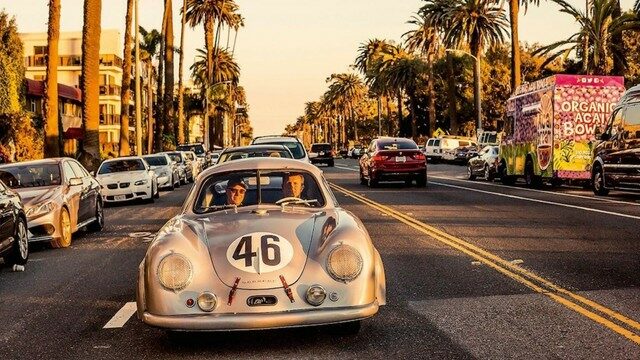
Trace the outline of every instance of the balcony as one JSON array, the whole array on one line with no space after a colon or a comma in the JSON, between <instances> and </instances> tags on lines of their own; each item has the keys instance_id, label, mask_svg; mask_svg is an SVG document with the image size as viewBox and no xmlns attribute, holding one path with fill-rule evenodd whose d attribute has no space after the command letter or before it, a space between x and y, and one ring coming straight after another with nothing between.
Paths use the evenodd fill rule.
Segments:
<instances>
[{"instance_id":1,"label":"balcony","mask_svg":"<svg viewBox=\"0 0 640 360\"><path fill-rule=\"evenodd\" d=\"M120 125L120 115L118 114L100 114L100 125Z\"/></svg>"},{"instance_id":2,"label":"balcony","mask_svg":"<svg viewBox=\"0 0 640 360\"><path fill-rule=\"evenodd\" d=\"M59 64L58 66L62 67L81 66L82 62L82 57L79 55L64 55L59 57ZM113 54L104 54L100 56L100 66L114 66L122 69L123 63L121 58ZM25 57L25 67L46 67L46 55L38 55L36 56L29 56Z\"/></svg>"},{"instance_id":3,"label":"balcony","mask_svg":"<svg viewBox=\"0 0 640 360\"><path fill-rule=\"evenodd\" d=\"M120 96L121 92L121 87L116 85L100 85L99 90L100 95L109 96Z\"/></svg>"}]
</instances>

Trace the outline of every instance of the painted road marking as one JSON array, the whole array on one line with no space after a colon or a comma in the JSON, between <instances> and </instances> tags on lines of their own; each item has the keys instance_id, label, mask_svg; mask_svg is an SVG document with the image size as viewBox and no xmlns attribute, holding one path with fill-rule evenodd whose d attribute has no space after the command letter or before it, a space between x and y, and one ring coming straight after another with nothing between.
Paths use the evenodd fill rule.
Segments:
<instances>
[{"instance_id":1,"label":"painted road marking","mask_svg":"<svg viewBox=\"0 0 640 360\"><path fill-rule=\"evenodd\" d=\"M544 200L536 199L520 196L489 191L483 190L467 187L436 182L431 181L429 184L465 190L475 192L493 195L503 197L545 204L581 210L615 216L628 218L640 220L640 216L626 214L608 211L597 209L574 205L567 204Z\"/></svg>"},{"instance_id":2,"label":"painted road marking","mask_svg":"<svg viewBox=\"0 0 640 360\"><path fill-rule=\"evenodd\" d=\"M452 177L446 176L433 176L433 175L429 178L435 179L446 180L450 180L460 182L470 183L479 185L488 186L506 189L510 189L533 192L541 193L560 196L572 197L617 204L631 205L636 206L640 206L640 203L634 203L626 201L615 200L611 199L607 199L599 197L565 193L534 189L531 189L519 187L511 187L503 185L496 184L488 182L482 182L474 181Z\"/></svg>"},{"instance_id":3,"label":"painted road marking","mask_svg":"<svg viewBox=\"0 0 640 360\"><path fill-rule=\"evenodd\" d=\"M127 302L104 326L103 329L117 328L121 328L137 310L136 302Z\"/></svg>"},{"instance_id":4,"label":"painted road marking","mask_svg":"<svg viewBox=\"0 0 640 360\"><path fill-rule=\"evenodd\" d=\"M582 296L573 293L547 280L528 270L499 257L483 249L431 226L391 208L363 197L351 191L332 183L331 187L340 192L351 195L354 199L379 211L386 212L392 217L444 244L469 256L473 259L485 265L522 284L536 292L545 295L560 304L630 340L636 344L640 345L640 323L617 312Z\"/></svg>"},{"instance_id":5,"label":"painted road marking","mask_svg":"<svg viewBox=\"0 0 640 360\"><path fill-rule=\"evenodd\" d=\"M341 169L355 172L359 172L359 168L357 169L335 165L335 168L337 168Z\"/></svg>"}]
</instances>

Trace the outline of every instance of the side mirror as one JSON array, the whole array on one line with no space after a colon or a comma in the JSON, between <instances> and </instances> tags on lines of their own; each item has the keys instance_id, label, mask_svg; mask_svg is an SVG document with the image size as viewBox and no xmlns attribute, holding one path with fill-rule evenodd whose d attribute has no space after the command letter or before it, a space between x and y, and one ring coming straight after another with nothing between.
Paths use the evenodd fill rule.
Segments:
<instances>
[{"instance_id":1,"label":"side mirror","mask_svg":"<svg viewBox=\"0 0 640 360\"><path fill-rule=\"evenodd\" d=\"M71 178L69 181L69 186L79 186L83 185L83 181L82 178Z\"/></svg>"},{"instance_id":2,"label":"side mirror","mask_svg":"<svg viewBox=\"0 0 640 360\"><path fill-rule=\"evenodd\" d=\"M96 172L95 171L91 171L90 174L93 178L94 177L96 176Z\"/></svg>"}]
</instances>

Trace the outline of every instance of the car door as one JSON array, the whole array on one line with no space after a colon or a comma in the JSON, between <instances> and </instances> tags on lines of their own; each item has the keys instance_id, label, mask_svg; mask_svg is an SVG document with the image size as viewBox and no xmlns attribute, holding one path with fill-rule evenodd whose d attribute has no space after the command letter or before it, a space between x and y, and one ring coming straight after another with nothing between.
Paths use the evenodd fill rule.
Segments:
<instances>
[{"instance_id":1,"label":"car door","mask_svg":"<svg viewBox=\"0 0 640 360\"><path fill-rule=\"evenodd\" d=\"M83 180L82 191L80 197L79 217L81 218L80 222L87 221L95 217L96 209L95 209L98 193L97 184L94 184L90 175L82 167L78 162L69 160L69 162L75 174Z\"/></svg>"},{"instance_id":2,"label":"car door","mask_svg":"<svg viewBox=\"0 0 640 360\"><path fill-rule=\"evenodd\" d=\"M0 253L7 249L11 245L13 233L13 209L10 196L7 193L7 189L1 181L0 183Z\"/></svg>"},{"instance_id":3,"label":"car door","mask_svg":"<svg viewBox=\"0 0 640 360\"><path fill-rule=\"evenodd\" d=\"M63 184L64 188L63 192L69 209L70 221L76 226L81 222L82 216L80 212L80 200L83 188L81 185L71 186L70 181L74 178L78 178L72 168L69 159L62 162L62 170L64 179ZM72 231L76 228L73 226Z\"/></svg>"}]
</instances>

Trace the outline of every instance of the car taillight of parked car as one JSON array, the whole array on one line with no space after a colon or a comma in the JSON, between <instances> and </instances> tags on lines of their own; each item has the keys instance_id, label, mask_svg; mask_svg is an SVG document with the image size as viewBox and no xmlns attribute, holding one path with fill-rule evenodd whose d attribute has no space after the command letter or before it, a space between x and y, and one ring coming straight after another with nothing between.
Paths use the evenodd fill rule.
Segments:
<instances>
[{"instance_id":1,"label":"car taillight of parked car","mask_svg":"<svg viewBox=\"0 0 640 360\"><path fill-rule=\"evenodd\" d=\"M386 158L380 155L377 154L372 157L372 162L376 163L381 162L383 162L385 159Z\"/></svg>"},{"instance_id":2,"label":"car taillight of parked car","mask_svg":"<svg viewBox=\"0 0 640 360\"><path fill-rule=\"evenodd\" d=\"M416 153L418 154L414 154L412 157L416 160L422 161L426 161L426 157L425 155L421 153Z\"/></svg>"}]
</instances>

